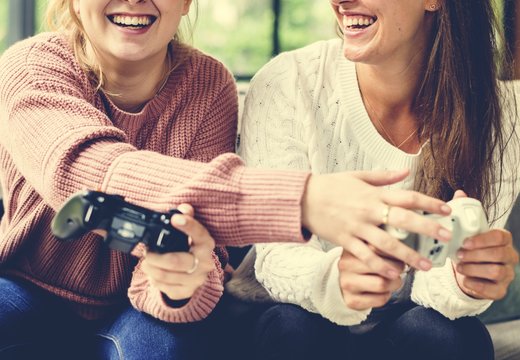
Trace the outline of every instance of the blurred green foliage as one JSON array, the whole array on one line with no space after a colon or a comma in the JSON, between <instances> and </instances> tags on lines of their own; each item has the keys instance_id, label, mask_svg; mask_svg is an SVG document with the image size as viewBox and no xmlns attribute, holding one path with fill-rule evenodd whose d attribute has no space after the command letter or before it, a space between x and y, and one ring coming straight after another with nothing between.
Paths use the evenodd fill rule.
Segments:
<instances>
[{"instance_id":1,"label":"blurred green foliage","mask_svg":"<svg viewBox=\"0 0 520 360\"><path fill-rule=\"evenodd\" d=\"M7 38L8 22L7 20L8 16L8 2L5 0L1 1L0 2L0 54L5 50Z\"/></svg>"},{"instance_id":2,"label":"blurred green foliage","mask_svg":"<svg viewBox=\"0 0 520 360\"><path fill-rule=\"evenodd\" d=\"M196 25L192 43L197 47L221 60L237 75L247 77L253 74L272 57L273 49L273 41L272 37L274 17L271 0L256 1L244 0L198 0L198 13L193 10L190 14L190 18ZM280 45L282 51L298 48L319 40L329 39L335 36L335 20L328 1L290 0L281 0L280 31ZM9 23L8 14L8 0L0 0L0 53L7 47L6 40ZM42 31L44 27L43 15L47 0L36 0L36 22L35 27L37 31ZM491 0L497 5L500 14L503 7L503 0Z\"/></svg>"}]
</instances>

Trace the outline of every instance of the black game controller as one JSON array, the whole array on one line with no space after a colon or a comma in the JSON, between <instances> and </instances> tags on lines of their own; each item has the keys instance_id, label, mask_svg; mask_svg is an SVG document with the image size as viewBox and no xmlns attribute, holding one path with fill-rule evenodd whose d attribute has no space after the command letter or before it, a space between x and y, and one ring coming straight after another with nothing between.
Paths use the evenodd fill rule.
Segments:
<instances>
[{"instance_id":1,"label":"black game controller","mask_svg":"<svg viewBox=\"0 0 520 360\"><path fill-rule=\"evenodd\" d=\"M187 235L173 227L170 222L172 215L181 212L177 210L172 210L167 213L160 213L126 202L122 196L107 194L95 191L82 191L70 197L54 217L51 225L53 234L59 239L65 241L72 241L89 231L96 230L102 230L107 231L103 241L112 249L128 253L140 242L146 245L150 251L159 253L176 252L189 252L189 244Z\"/></svg>"}]
</instances>

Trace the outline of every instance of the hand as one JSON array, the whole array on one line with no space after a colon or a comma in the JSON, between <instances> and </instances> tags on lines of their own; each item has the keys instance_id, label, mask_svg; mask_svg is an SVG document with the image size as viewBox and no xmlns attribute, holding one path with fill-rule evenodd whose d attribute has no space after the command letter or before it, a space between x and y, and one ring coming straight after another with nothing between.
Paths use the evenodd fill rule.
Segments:
<instances>
[{"instance_id":1,"label":"hand","mask_svg":"<svg viewBox=\"0 0 520 360\"><path fill-rule=\"evenodd\" d=\"M515 274L515 267L519 260L518 252L514 248L512 244L512 236L510 232L502 229L494 229L467 239L464 242L462 248L457 254L459 261L455 267L455 271L458 284L462 291L468 295L475 298L496 300L502 298L506 295L508 286L514 278Z\"/></svg>"},{"instance_id":2,"label":"hand","mask_svg":"<svg viewBox=\"0 0 520 360\"><path fill-rule=\"evenodd\" d=\"M458 285L464 293L474 298L495 300L503 298L506 295L508 286L514 278L515 274L514 269L519 260L519 256L512 243L512 234L508 231L501 229L495 229L469 238L464 241L462 247L457 254L459 260L458 264L454 268ZM467 196L463 191L457 190L454 195L454 199Z\"/></svg>"},{"instance_id":3,"label":"hand","mask_svg":"<svg viewBox=\"0 0 520 360\"><path fill-rule=\"evenodd\" d=\"M370 268L362 261L357 258L347 251L343 250L338 266L340 273L340 284L344 301L347 307L354 310L364 310L385 305L389 300L393 291L395 291L402 286L402 281L400 277L391 280L372 272ZM402 262L387 258L382 261L388 262L390 265L403 271L405 266Z\"/></svg>"},{"instance_id":4,"label":"hand","mask_svg":"<svg viewBox=\"0 0 520 360\"><path fill-rule=\"evenodd\" d=\"M379 226L383 223L384 211L388 211L387 224L415 233L419 233L445 241L451 240L451 233L435 221L418 214L413 210L421 210L446 216L452 211L443 201L413 191L392 189L382 187L404 180L409 174L408 170L397 171L346 172L326 175L311 175L302 200L302 223L307 229L321 237L341 246L367 265L372 272L390 279L399 278L399 269L385 260L367 245L371 245L376 249L393 257L417 269L429 271L432 262L390 235Z\"/></svg>"},{"instance_id":5,"label":"hand","mask_svg":"<svg viewBox=\"0 0 520 360\"><path fill-rule=\"evenodd\" d=\"M171 300L181 300L190 298L201 285L206 281L208 274L215 269L215 265L212 254L215 246L215 242L205 227L193 218L194 214L193 208L190 205L184 204L177 207L183 214L175 214L172 218L172 225L189 235L191 245L190 252L186 253L182 252L168 253L162 254L147 252L144 257L141 267L142 271L148 276L150 283L158 289Z\"/></svg>"}]
</instances>

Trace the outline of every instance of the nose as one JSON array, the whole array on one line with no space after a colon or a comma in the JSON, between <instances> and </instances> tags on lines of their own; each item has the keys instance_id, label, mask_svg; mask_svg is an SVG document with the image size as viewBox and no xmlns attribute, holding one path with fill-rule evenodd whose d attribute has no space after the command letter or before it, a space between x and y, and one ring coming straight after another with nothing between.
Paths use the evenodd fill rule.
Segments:
<instances>
[{"instance_id":1,"label":"nose","mask_svg":"<svg viewBox=\"0 0 520 360\"><path fill-rule=\"evenodd\" d=\"M127 2L131 4L132 5L134 5L138 3L144 2L147 0L124 0Z\"/></svg>"}]
</instances>

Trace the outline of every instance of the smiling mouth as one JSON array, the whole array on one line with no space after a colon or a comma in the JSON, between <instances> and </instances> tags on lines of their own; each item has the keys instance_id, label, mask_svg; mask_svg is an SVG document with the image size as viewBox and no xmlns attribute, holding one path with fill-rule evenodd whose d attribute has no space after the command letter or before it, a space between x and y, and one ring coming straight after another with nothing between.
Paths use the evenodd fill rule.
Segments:
<instances>
[{"instance_id":1,"label":"smiling mouth","mask_svg":"<svg viewBox=\"0 0 520 360\"><path fill-rule=\"evenodd\" d=\"M120 27L134 29L142 29L151 26L158 18L154 16L140 16L118 15L110 15L106 17L114 24Z\"/></svg>"},{"instance_id":2,"label":"smiling mouth","mask_svg":"<svg viewBox=\"0 0 520 360\"><path fill-rule=\"evenodd\" d=\"M356 16L344 16L343 19L343 25L345 29L352 30L362 30L369 27L374 24L377 20L377 17L363 16L358 16L360 15Z\"/></svg>"}]
</instances>

